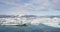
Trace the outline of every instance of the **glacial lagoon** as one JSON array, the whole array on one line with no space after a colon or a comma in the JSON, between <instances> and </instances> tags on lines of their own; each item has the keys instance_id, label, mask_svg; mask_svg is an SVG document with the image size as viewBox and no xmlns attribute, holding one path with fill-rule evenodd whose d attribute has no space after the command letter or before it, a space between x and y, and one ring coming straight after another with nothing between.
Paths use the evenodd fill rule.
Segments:
<instances>
[{"instance_id":1,"label":"glacial lagoon","mask_svg":"<svg viewBox=\"0 0 60 32\"><path fill-rule=\"evenodd\" d=\"M41 25L34 25L22 26L0 26L0 32L60 32L60 28L58 28L47 26L43 24L39 24Z\"/></svg>"},{"instance_id":2,"label":"glacial lagoon","mask_svg":"<svg viewBox=\"0 0 60 32\"><path fill-rule=\"evenodd\" d=\"M0 32L60 32L60 25L57 24L60 24L60 18L47 18L41 17L43 18L36 17L38 18L34 17L30 18L32 17L25 18L27 17L20 17L22 18L16 17L18 18L0 18ZM17 27L16 24L27 24L25 27L24 25L22 26L18 25ZM17 23L17 21L18 21L18 22Z\"/></svg>"}]
</instances>

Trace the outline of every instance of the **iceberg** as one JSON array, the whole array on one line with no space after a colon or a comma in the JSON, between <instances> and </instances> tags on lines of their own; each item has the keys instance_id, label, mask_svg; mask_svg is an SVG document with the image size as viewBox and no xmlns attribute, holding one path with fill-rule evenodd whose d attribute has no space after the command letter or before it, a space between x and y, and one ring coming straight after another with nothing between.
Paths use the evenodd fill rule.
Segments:
<instances>
[{"instance_id":1,"label":"iceberg","mask_svg":"<svg viewBox=\"0 0 60 32\"><path fill-rule=\"evenodd\" d=\"M29 25L40 25L40 23L41 23L48 26L60 28L60 18L59 17L55 17L55 16L50 18L50 15L49 17L47 16L34 16L32 15L28 16L30 15L27 15L23 16L12 16L14 17L10 16L8 17L9 16L5 17L7 16L1 18L0 16L0 25L26 25L24 24Z\"/></svg>"}]
</instances>

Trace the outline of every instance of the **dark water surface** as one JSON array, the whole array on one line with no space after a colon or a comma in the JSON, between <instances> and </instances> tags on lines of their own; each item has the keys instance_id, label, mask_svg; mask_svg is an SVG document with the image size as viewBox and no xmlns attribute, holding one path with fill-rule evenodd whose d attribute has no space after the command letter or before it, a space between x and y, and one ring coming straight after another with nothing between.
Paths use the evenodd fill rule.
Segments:
<instances>
[{"instance_id":1,"label":"dark water surface","mask_svg":"<svg viewBox=\"0 0 60 32\"><path fill-rule=\"evenodd\" d=\"M26 26L0 26L0 32L60 32L60 28L56 28L47 26L40 24L42 25L36 26L32 25Z\"/></svg>"}]
</instances>

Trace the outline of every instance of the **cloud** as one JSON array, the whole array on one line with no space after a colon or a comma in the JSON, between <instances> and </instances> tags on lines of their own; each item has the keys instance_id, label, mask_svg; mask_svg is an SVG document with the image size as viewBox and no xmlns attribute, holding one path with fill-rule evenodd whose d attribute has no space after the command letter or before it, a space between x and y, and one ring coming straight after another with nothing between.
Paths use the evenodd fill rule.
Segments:
<instances>
[{"instance_id":1,"label":"cloud","mask_svg":"<svg viewBox=\"0 0 60 32\"><path fill-rule=\"evenodd\" d=\"M60 0L52 0L51 4L50 2L50 7L51 9L60 10Z\"/></svg>"},{"instance_id":2,"label":"cloud","mask_svg":"<svg viewBox=\"0 0 60 32\"><path fill-rule=\"evenodd\" d=\"M9 12L9 11L14 14L14 13L17 14L15 13L19 14L19 13L23 14L27 14L27 12L38 11L47 11L49 9L53 9L60 10L60 0L0 0L1 4L0 2L1 7L0 8L3 7L2 9L4 9ZM6 7L8 7L10 9L6 9ZM2 5L3 3L4 5ZM3 6L7 6L5 7Z\"/></svg>"},{"instance_id":3,"label":"cloud","mask_svg":"<svg viewBox=\"0 0 60 32\"><path fill-rule=\"evenodd\" d=\"M46 0L28 0L30 1L24 0L0 0L0 2L2 2L6 4L7 5L16 6L20 6L18 7L15 8L18 8L17 11L18 9L19 11L19 7L21 8L20 10L23 10L28 11L26 10L33 11L39 11L46 10L48 5L48 1ZM22 2L23 2L24 3L22 3ZM22 4L22 7L21 6ZM14 9L14 8L13 7L13 9Z\"/></svg>"},{"instance_id":4,"label":"cloud","mask_svg":"<svg viewBox=\"0 0 60 32\"><path fill-rule=\"evenodd\" d=\"M11 8L13 9L16 10L14 9L21 11L46 11L48 8L49 2L46 0L31 0L27 3L23 3L23 4L16 5L16 7ZM16 4L16 3L15 2L15 4Z\"/></svg>"},{"instance_id":5,"label":"cloud","mask_svg":"<svg viewBox=\"0 0 60 32\"><path fill-rule=\"evenodd\" d=\"M22 5L24 9L25 6L26 10L36 10L38 10L36 11L41 10L39 11L44 10L48 8L59 9L60 9L59 6L60 8L60 0L0 0L0 2L5 3L7 5L16 6L21 6ZM17 8L19 7L15 7ZM28 9L28 8L29 8L30 9Z\"/></svg>"}]
</instances>

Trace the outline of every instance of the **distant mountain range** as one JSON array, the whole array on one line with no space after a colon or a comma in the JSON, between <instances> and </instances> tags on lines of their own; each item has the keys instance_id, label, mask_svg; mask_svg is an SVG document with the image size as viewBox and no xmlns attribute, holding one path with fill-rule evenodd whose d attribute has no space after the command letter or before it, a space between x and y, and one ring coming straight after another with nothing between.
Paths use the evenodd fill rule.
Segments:
<instances>
[{"instance_id":1,"label":"distant mountain range","mask_svg":"<svg viewBox=\"0 0 60 32\"><path fill-rule=\"evenodd\" d=\"M31 15L25 15L21 16L17 15L0 15L0 18L9 18L20 17L27 17L25 18L34 17L42 17L51 18L56 17L60 18L60 15L52 16L43 16Z\"/></svg>"},{"instance_id":2,"label":"distant mountain range","mask_svg":"<svg viewBox=\"0 0 60 32\"><path fill-rule=\"evenodd\" d=\"M0 18L13 18L17 16L11 15L0 15Z\"/></svg>"}]
</instances>

